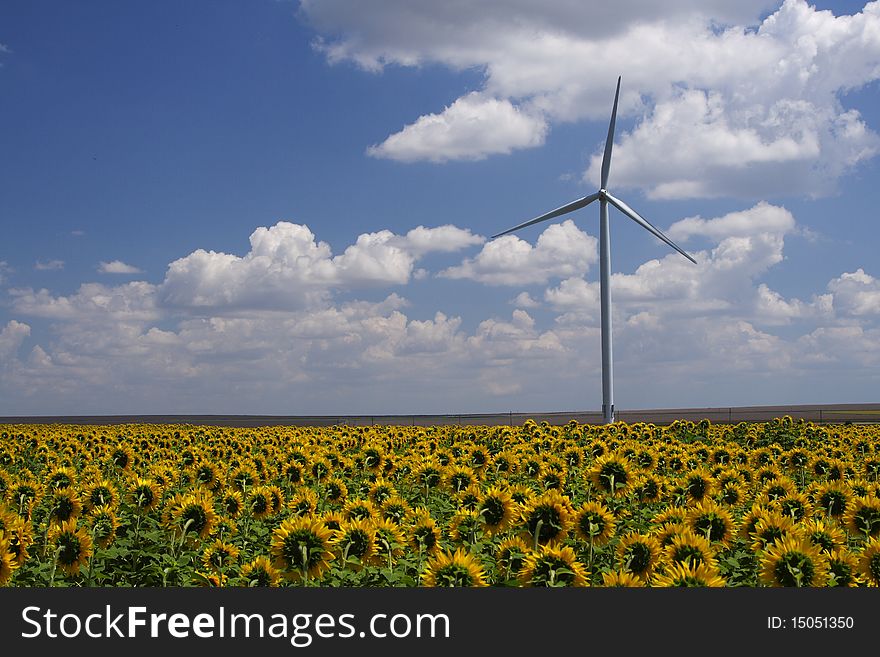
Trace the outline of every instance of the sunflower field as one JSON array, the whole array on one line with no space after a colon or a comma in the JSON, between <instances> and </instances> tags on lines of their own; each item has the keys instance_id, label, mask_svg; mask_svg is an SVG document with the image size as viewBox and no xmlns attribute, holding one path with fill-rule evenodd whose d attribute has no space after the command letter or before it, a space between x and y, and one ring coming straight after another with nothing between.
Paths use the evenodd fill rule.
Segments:
<instances>
[{"instance_id":1,"label":"sunflower field","mask_svg":"<svg viewBox=\"0 0 880 657\"><path fill-rule=\"evenodd\" d=\"M442 426L434 427L299 427L225 428L185 425L0 425L0 586L240 586L411 587L415 586L816 587L878 586L880 577L880 427L874 425L815 425L785 417L764 423L725 425L679 421L670 424L552 425L530 421L519 427Z\"/></svg>"}]
</instances>

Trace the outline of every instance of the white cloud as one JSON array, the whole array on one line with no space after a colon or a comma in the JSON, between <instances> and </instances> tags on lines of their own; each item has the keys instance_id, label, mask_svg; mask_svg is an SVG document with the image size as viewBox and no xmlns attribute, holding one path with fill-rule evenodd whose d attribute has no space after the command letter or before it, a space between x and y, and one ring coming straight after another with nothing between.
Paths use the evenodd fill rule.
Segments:
<instances>
[{"instance_id":1,"label":"white cloud","mask_svg":"<svg viewBox=\"0 0 880 657\"><path fill-rule=\"evenodd\" d=\"M597 240L576 227L572 220L566 220L560 224L552 224L542 232L534 246L513 235L506 235L486 243L475 257L464 260L461 264L443 270L439 276L454 279L469 279L491 285L510 285L541 284L553 277L567 277L584 274L597 260Z\"/></svg>"},{"instance_id":2,"label":"white cloud","mask_svg":"<svg viewBox=\"0 0 880 657\"><path fill-rule=\"evenodd\" d=\"M455 227L418 228L400 236L385 230L363 235L336 257L304 227L286 223L254 231L245 257L196 251L189 256L216 258L215 269L190 272L191 279L174 279L173 264L164 283L83 284L71 295L56 295L47 290L10 289L10 319L0 331L0 413L194 413L198 412L319 414L522 411L596 409L599 405L599 289L587 266L595 261L595 239L568 222L547 227L534 244L512 242L512 261L499 263L486 256L489 243L467 263L469 277L500 285L521 267L530 272L528 283L543 280L543 292L519 290L511 314L463 316L458 300L421 300L416 308L394 291L378 302L358 298L358 282L395 281L421 253L454 252L483 240ZM715 218L692 217L675 223L668 231L677 239L699 243L696 267L674 252L612 276L617 402L619 408L764 403L795 401L851 401L876 389L880 349L880 311L876 273L866 268L841 274L809 298L795 299L772 288L763 277L784 262L785 237L799 233L794 217L786 209L764 203ZM349 302L328 294L316 305L271 304L254 281L278 295L295 275L316 283L315 291L347 285ZM166 302L169 280L190 294L182 309ZM26 347L32 317L42 321L34 346ZM192 311L199 293L215 304ZM236 291L226 299L217 295L225 286Z\"/></svg>"},{"instance_id":3,"label":"white cloud","mask_svg":"<svg viewBox=\"0 0 880 657\"><path fill-rule=\"evenodd\" d=\"M0 365L12 358L23 342L25 338L30 335L31 329L29 325L15 320L10 320L0 331Z\"/></svg>"},{"instance_id":4,"label":"white cloud","mask_svg":"<svg viewBox=\"0 0 880 657\"><path fill-rule=\"evenodd\" d=\"M487 98L476 92L458 99L441 113L424 115L413 123L387 138L380 144L372 146L367 151L371 156L407 162L422 161L444 162L448 160L479 160L494 154L507 154L517 149L534 147L543 144L547 131L547 123L542 117L528 114L505 99Z\"/></svg>"},{"instance_id":5,"label":"white cloud","mask_svg":"<svg viewBox=\"0 0 880 657\"><path fill-rule=\"evenodd\" d=\"M64 261L55 259L56 260L42 261L38 260L35 264L33 268L39 271L54 270L59 270L63 269L65 264Z\"/></svg>"},{"instance_id":6,"label":"white cloud","mask_svg":"<svg viewBox=\"0 0 880 657\"><path fill-rule=\"evenodd\" d=\"M82 284L76 293L69 296L54 296L46 289L13 289L9 291L12 301L12 309L16 312L25 315L60 320L68 320L105 322L109 319L120 321L146 321L157 320L160 314L156 306L156 286L143 282L132 282L128 284L112 287L96 283Z\"/></svg>"},{"instance_id":7,"label":"white cloud","mask_svg":"<svg viewBox=\"0 0 880 657\"><path fill-rule=\"evenodd\" d=\"M136 274L143 273L141 270L134 266L125 263L119 260L115 260L107 262L103 261L99 263L98 272L106 274Z\"/></svg>"},{"instance_id":8,"label":"white cloud","mask_svg":"<svg viewBox=\"0 0 880 657\"><path fill-rule=\"evenodd\" d=\"M481 243L483 238L451 225L429 228L418 226L402 237L386 230L362 234L340 254L334 256L329 245L318 241L307 226L281 221L271 227L258 227L250 236L250 250L244 257L200 249L170 264L160 291L161 302L170 306L209 309L295 309L325 305L331 288L353 289L374 286L404 285L413 277L424 277L413 269L418 259L430 252L451 252Z\"/></svg>"},{"instance_id":9,"label":"white cloud","mask_svg":"<svg viewBox=\"0 0 880 657\"><path fill-rule=\"evenodd\" d=\"M8 273L11 273L13 270L6 261L0 261L0 284L5 283Z\"/></svg>"},{"instance_id":10,"label":"white cloud","mask_svg":"<svg viewBox=\"0 0 880 657\"><path fill-rule=\"evenodd\" d=\"M832 295L834 309L839 313L850 316L859 316L880 315L880 280L866 273L863 269L859 267L855 272L845 273L829 282L828 289Z\"/></svg>"},{"instance_id":11,"label":"white cloud","mask_svg":"<svg viewBox=\"0 0 880 657\"><path fill-rule=\"evenodd\" d=\"M484 71L483 87L455 99L446 109L417 118L370 152L406 161L472 159L542 144L552 124L588 119L606 122L616 75L623 75L619 125L635 118L635 127L621 132L615 147L611 186L641 188L656 198L733 196L818 195L833 194L838 178L880 151L880 137L864 121L856 108L846 107L844 94L880 78L880 4L871 1L859 14L838 16L798 0L738 3L683 0L659 3L636 0L601 5L560 0L539 3L511 0L489 4L416 0L364 4L355 0L302 1L302 13L321 35L316 44L331 62L351 61L373 72L392 65L409 66L438 63L456 70L473 69ZM585 178L597 182L601 147L598 143ZM762 19L763 10L776 8Z\"/></svg>"}]
</instances>

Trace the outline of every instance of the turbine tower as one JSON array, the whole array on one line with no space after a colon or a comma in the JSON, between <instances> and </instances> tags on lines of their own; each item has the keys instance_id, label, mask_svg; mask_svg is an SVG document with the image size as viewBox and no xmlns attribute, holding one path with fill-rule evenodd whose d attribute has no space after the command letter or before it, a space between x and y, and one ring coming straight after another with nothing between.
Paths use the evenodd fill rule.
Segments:
<instances>
[{"instance_id":1,"label":"turbine tower","mask_svg":"<svg viewBox=\"0 0 880 657\"><path fill-rule=\"evenodd\" d=\"M610 256L610 233L608 207L609 203L635 222L667 244L696 265L696 260L678 246L658 229L646 220L628 205L608 192L607 188L611 159L621 78L619 76L601 167L601 185L598 191L495 235L491 239L519 230L528 226L560 216L584 207L597 200L599 201L600 233L600 316L601 326L603 417L605 424L614 422L612 340L610 278L611 273Z\"/></svg>"}]
</instances>

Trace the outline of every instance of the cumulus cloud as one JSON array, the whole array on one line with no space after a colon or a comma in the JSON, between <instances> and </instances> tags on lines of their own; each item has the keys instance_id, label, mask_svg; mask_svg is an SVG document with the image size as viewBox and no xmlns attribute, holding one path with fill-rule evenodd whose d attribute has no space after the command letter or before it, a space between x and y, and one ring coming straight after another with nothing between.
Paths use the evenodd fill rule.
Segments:
<instances>
[{"instance_id":1,"label":"cumulus cloud","mask_svg":"<svg viewBox=\"0 0 880 657\"><path fill-rule=\"evenodd\" d=\"M162 303L175 307L216 308L294 309L320 306L326 303L331 289L338 288L350 289L405 284L415 275L414 266L418 259L430 252L453 252L482 242L483 238L451 225L429 228L420 226L401 236L386 230L362 234L339 255L333 255L329 244L317 240L308 226L282 221L270 227L258 227L250 236L250 251L242 256L200 249L170 264L159 292Z\"/></svg>"},{"instance_id":2,"label":"cumulus cloud","mask_svg":"<svg viewBox=\"0 0 880 657\"><path fill-rule=\"evenodd\" d=\"M367 151L371 156L407 162L420 161L444 162L448 160L479 160L494 154L507 154L516 149L535 147L543 144L547 131L547 123L541 116L529 115L506 99L486 98L476 92L458 99L441 113L424 115L414 122L386 139L380 144L372 146Z\"/></svg>"},{"instance_id":3,"label":"cumulus cloud","mask_svg":"<svg viewBox=\"0 0 880 657\"><path fill-rule=\"evenodd\" d=\"M454 279L469 279L491 285L510 285L541 284L553 277L568 277L582 274L598 260L596 239L577 228L573 221L566 220L560 224L552 224L541 233L534 246L513 235L506 235L486 243L475 257L464 260L461 264L443 270L439 276Z\"/></svg>"},{"instance_id":4,"label":"cumulus cloud","mask_svg":"<svg viewBox=\"0 0 880 657\"><path fill-rule=\"evenodd\" d=\"M119 260L116 260L107 262L103 261L99 263L98 272L106 274L135 274L144 273L139 268L125 263Z\"/></svg>"},{"instance_id":5,"label":"cumulus cloud","mask_svg":"<svg viewBox=\"0 0 880 657\"><path fill-rule=\"evenodd\" d=\"M31 329L29 325L15 320L10 320L0 331L0 364L2 364L13 356L26 338L30 335Z\"/></svg>"},{"instance_id":6,"label":"cumulus cloud","mask_svg":"<svg viewBox=\"0 0 880 657\"><path fill-rule=\"evenodd\" d=\"M526 285L541 281L542 289L519 290L509 315L495 316L489 303L480 315L465 317L455 297L412 304L395 290L376 302L358 296L365 286L396 285L416 259L427 253L453 254L484 239L452 226L414 229L401 236L386 230L362 235L336 256L304 226L283 223L253 231L249 252L243 256L196 251L183 259L217 258L214 269L190 271L191 279L175 279L174 262L159 285L140 281L117 285L86 283L67 296L34 289L9 289L9 310L15 316L0 328L0 414L89 412L339 414L409 412L469 412L591 409L600 406L598 285L588 266L595 261L596 240L569 221L549 226L532 244L511 242L509 262L484 245L477 255L449 268L488 285ZM764 276L783 262L786 238L799 232L794 216L783 207L762 203L717 217L690 217L672 224L668 233L697 246L698 267L673 252L612 276L617 405L622 408L783 402L811 397L827 401L853 401L859 390L874 390L880 361L879 280L868 267L841 274L808 298L796 299L773 288ZM328 293L318 305L291 305L284 296L276 306L246 286L257 282L278 295L296 277L316 290L347 286L347 301ZM169 280L178 283L183 306L168 303ZM523 268L531 274L525 282L514 280ZM199 295L214 305L193 306ZM224 298L219 291L226 287L235 292ZM473 294L473 282L459 282Z\"/></svg>"},{"instance_id":7,"label":"cumulus cloud","mask_svg":"<svg viewBox=\"0 0 880 657\"><path fill-rule=\"evenodd\" d=\"M829 282L827 286L833 300L834 309L840 313L852 316L861 316L880 315L880 280L866 273L863 269L859 268L855 272L845 273Z\"/></svg>"},{"instance_id":8,"label":"cumulus cloud","mask_svg":"<svg viewBox=\"0 0 880 657\"><path fill-rule=\"evenodd\" d=\"M878 153L880 138L854 107L845 107L845 94L880 78L880 4L871 1L858 14L837 16L801 1L729 3L682 0L660 3L632 0L607 6L558 0L536 4L518 0L493 3L439 3L423 0L365 5L354 0L302 1L302 13L319 33L316 45L331 62L351 61L368 70L439 63L455 70L476 69L484 72L483 87L455 99L444 110L418 117L369 152L403 161L469 159L541 145L550 126L562 122L607 119L616 74L624 76L620 105L621 124L634 119L634 128L622 131L615 147L612 186L641 188L654 198L798 195L816 196L833 193L840 176ZM594 185L598 180L602 144L598 144L584 177Z\"/></svg>"}]
</instances>

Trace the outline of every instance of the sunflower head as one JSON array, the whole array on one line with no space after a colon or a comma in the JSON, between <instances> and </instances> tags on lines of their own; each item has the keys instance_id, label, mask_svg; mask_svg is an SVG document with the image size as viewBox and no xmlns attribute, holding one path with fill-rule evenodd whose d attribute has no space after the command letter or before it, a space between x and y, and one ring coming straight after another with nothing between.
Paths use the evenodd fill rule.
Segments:
<instances>
[{"instance_id":1,"label":"sunflower head","mask_svg":"<svg viewBox=\"0 0 880 657\"><path fill-rule=\"evenodd\" d=\"M653 536L631 532L621 539L617 549L617 554L621 570L632 574L645 580L649 578L657 564L660 554L660 545Z\"/></svg>"},{"instance_id":2,"label":"sunflower head","mask_svg":"<svg viewBox=\"0 0 880 657\"><path fill-rule=\"evenodd\" d=\"M119 522L116 513L111 507L104 505L92 509L89 515L89 522L91 525L95 544L102 549L108 547L114 540L119 526Z\"/></svg>"},{"instance_id":3,"label":"sunflower head","mask_svg":"<svg viewBox=\"0 0 880 657\"><path fill-rule=\"evenodd\" d=\"M496 557L497 571L506 575L505 579L510 580L521 571L527 557L531 550L529 546L519 537L512 537L506 539L500 543L496 551Z\"/></svg>"},{"instance_id":4,"label":"sunflower head","mask_svg":"<svg viewBox=\"0 0 880 657\"><path fill-rule=\"evenodd\" d=\"M616 518L605 505L598 502L587 502L575 511L573 521L576 534L583 540L595 546L601 546L607 543L614 534L616 525Z\"/></svg>"},{"instance_id":5,"label":"sunflower head","mask_svg":"<svg viewBox=\"0 0 880 657\"><path fill-rule=\"evenodd\" d=\"M691 563L675 562L665 568L662 574L655 575L651 584L656 587L726 587L726 581L713 566L703 563L695 564Z\"/></svg>"},{"instance_id":6,"label":"sunflower head","mask_svg":"<svg viewBox=\"0 0 880 657\"><path fill-rule=\"evenodd\" d=\"M760 579L765 585L777 587L823 587L827 581L829 574L829 565L827 557L823 555L815 545L796 536L787 535L777 539L765 549L761 558L761 568Z\"/></svg>"},{"instance_id":7,"label":"sunflower head","mask_svg":"<svg viewBox=\"0 0 880 657\"><path fill-rule=\"evenodd\" d=\"M528 587L582 587L588 585L587 574L582 564L577 561L575 553L571 547L555 544L553 545L540 545L537 551L532 551L527 555L519 576L521 584Z\"/></svg>"},{"instance_id":8,"label":"sunflower head","mask_svg":"<svg viewBox=\"0 0 880 657\"><path fill-rule=\"evenodd\" d=\"M237 561L240 552L238 548L230 543L217 539L203 551L202 560L204 567L212 571L220 572Z\"/></svg>"},{"instance_id":9,"label":"sunflower head","mask_svg":"<svg viewBox=\"0 0 880 657\"><path fill-rule=\"evenodd\" d=\"M733 531L734 523L729 511L713 502L710 498L705 498L691 508L687 516L686 522L696 535L703 537L712 543L719 543L725 546L729 545L733 538Z\"/></svg>"},{"instance_id":10,"label":"sunflower head","mask_svg":"<svg viewBox=\"0 0 880 657\"><path fill-rule=\"evenodd\" d=\"M570 528L573 512L568 498L551 489L533 500L521 510L519 523L523 537L535 546L552 542L558 542L564 539Z\"/></svg>"},{"instance_id":11,"label":"sunflower head","mask_svg":"<svg viewBox=\"0 0 880 657\"><path fill-rule=\"evenodd\" d=\"M484 569L479 559L472 554L462 549L458 549L454 552L444 551L436 554L428 560L425 570L422 576L422 585L428 587L483 587L487 585Z\"/></svg>"},{"instance_id":12,"label":"sunflower head","mask_svg":"<svg viewBox=\"0 0 880 657\"><path fill-rule=\"evenodd\" d=\"M330 567L330 561L334 559L330 546L331 532L317 519L306 517L295 517L284 521L273 533L271 541L271 551L274 566L287 578L295 581L305 578L320 579Z\"/></svg>"},{"instance_id":13,"label":"sunflower head","mask_svg":"<svg viewBox=\"0 0 880 657\"><path fill-rule=\"evenodd\" d=\"M620 496L626 493L631 483L630 467L628 459L620 455L614 454L608 454L597 458L590 472L590 479L597 490L613 497Z\"/></svg>"},{"instance_id":14,"label":"sunflower head","mask_svg":"<svg viewBox=\"0 0 880 657\"><path fill-rule=\"evenodd\" d=\"M82 527L78 528L74 519L50 527L47 537L54 550L56 563L59 568L70 577L77 574L82 566L87 563L92 554L92 540L86 530Z\"/></svg>"},{"instance_id":15,"label":"sunflower head","mask_svg":"<svg viewBox=\"0 0 880 657\"><path fill-rule=\"evenodd\" d=\"M880 533L880 498L873 495L867 496L856 496L850 499L843 518L846 527L854 534L866 538L876 538Z\"/></svg>"},{"instance_id":16,"label":"sunflower head","mask_svg":"<svg viewBox=\"0 0 880 657\"><path fill-rule=\"evenodd\" d=\"M335 531L331 541L331 546L343 567L350 568L357 570L372 562L375 552L375 532L371 519L351 519L342 522L339 529Z\"/></svg>"},{"instance_id":17,"label":"sunflower head","mask_svg":"<svg viewBox=\"0 0 880 657\"><path fill-rule=\"evenodd\" d=\"M245 586L250 587L277 587L281 581L282 575L272 564L269 559L263 556L259 556L242 566L240 570L240 577Z\"/></svg>"},{"instance_id":18,"label":"sunflower head","mask_svg":"<svg viewBox=\"0 0 880 657\"><path fill-rule=\"evenodd\" d=\"M858 569L868 584L875 587L880 586L880 541L876 538L871 538L865 544L858 561Z\"/></svg>"}]
</instances>

